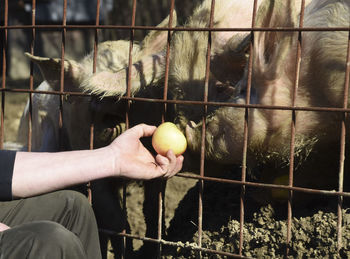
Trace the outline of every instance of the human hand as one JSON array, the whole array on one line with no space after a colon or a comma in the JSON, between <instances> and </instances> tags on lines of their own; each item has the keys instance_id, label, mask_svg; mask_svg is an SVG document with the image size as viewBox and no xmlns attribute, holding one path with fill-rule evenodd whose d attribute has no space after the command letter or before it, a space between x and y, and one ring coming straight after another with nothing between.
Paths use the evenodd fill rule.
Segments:
<instances>
[{"instance_id":1,"label":"human hand","mask_svg":"<svg viewBox=\"0 0 350 259\"><path fill-rule=\"evenodd\" d=\"M5 224L0 222L0 232L4 231L8 229L10 229L10 227L6 225Z\"/></svg>"},{"instance_id":2,"label":"human hand","mask_svg":"<svg viewBox=\"0 0 350 259\"><path fill-rule=\"evenodd\" d=\"M126 131L114 140L109 146L111 149L115 158L114 163L114 171L116 176L129 178L132 179L141 179L145 180L160 177L170 178L171 177L181 170L183 162L183 156L176 157L170 149L165 156L159 155L159 154L155 157L144 147L140 140L141 137L147 137L152 136L157 127L144 124L140 124Z\"/></svg>"}]
</instances>

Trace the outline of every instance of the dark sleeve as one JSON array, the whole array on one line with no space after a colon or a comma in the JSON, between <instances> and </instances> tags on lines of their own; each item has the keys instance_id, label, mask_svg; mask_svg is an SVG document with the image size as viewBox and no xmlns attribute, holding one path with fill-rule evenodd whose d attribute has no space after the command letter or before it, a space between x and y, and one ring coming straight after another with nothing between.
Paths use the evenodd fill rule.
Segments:
<instances>
[{"instance_id":1,"label":"dark sleeve","mask_svg":"<svg viewBox=\"0 0 350 259\"><path fill-rule=\"evenodd\" d=\"M16 153L16 151L14 151L0 150L0 201L12 200L12 182L13 170Z\"/></svg>"}]
</instances>

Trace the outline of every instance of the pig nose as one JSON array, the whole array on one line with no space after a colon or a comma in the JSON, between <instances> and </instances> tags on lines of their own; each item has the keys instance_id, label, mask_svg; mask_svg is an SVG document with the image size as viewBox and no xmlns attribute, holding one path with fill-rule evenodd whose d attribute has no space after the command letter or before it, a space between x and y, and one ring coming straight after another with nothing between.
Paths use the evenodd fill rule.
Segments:
<instances>
[{"instance_id":1,"label":"pig nose","mask_svg":"<svg viewBox=\"0 0 350 259\"><path fill-rule=\"evenodd\" d=\"M189 122L187 126L192 128L192 129L196 127L198 125L193 121L189 121ZM187 127L186 128L187 130Z\"/></svg>"}]
</instances>

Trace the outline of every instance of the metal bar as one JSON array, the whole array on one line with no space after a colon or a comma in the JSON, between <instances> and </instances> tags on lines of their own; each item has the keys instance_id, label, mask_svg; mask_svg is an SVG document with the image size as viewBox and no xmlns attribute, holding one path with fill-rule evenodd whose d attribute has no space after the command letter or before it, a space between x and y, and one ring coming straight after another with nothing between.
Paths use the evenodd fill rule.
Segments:
<instances>
[{"instance_id":1,"label":"metal bar","mask_svg":"<svg viewBox=\"0 0 350 259\"><path fill-rule=\"evenodd\" d=\"M97 72L96 71L96 63L98 48L98 29L96 29L95 32L94 44L93 51L93 73ZM94 147L94 122L95 112L91 110L92 116L91 114L90 130L90 134L89 147L91 151ZM96 7L96 11L95 24L99 26L100 8L100 0L97 0ZM92 203L92 198L91 181L86 184L87 189L88 199L91 205Z\"/></svg>"},{"instance_id":2,"label":"metal bar","mask_svg":"<svg viewBox=\"0 0 350 259\"><path fill-rule=\"evenodd\" d=\"M168 88L169 69L170 59L170 47L172 35L171 31L169 29L168 33L166 51L166 59L165 68L164 81L164 85L163 100L166 101L167 100ZM169 17L168 27L171 28L172 28L173 18L173 14L175 6L175 0L171 0L170 12ZM164 112L162 115L162 122L164 122L166 120L165 115L167 111L167 104L165 101L164 105Z\"/></svg>"},{"instance_id":3,"label":"metal bar","mask_svg":"<svg viewBox=\"0 0 350 259\"><path fill-rule=\"evenodd\" d=\"M202 245L202 232L203 222L202 224L203 218L203 201L204 185L204 181L200 180L199 182L198 201L198 246L201 247ZM200 161L200 176L204 176L205 164L205 147L206 123L207 109L207 105L203 105L202 126L201 138ZM203 98L204 102L208 101L209 78L210 72L210 65L211 47L212 43L211 38L212 37L211 32L208 32L208 40L207 47L206 62L205 79L203 93ZM211 5L209 23L209 28L213 27L214 14L215 6L215 0L212 0ZM197 258L202 258L201 251L198 251Z\"/></svg>"},{"instance_id":4,"label":"metal bar","mask_svg":"<svg viewBox=\"0 0 350 259\"><path fill-rule=\"evenodd\" d=\"M180 177L192 179L202 180L221 183L225 183L239 185L243 185L253 187L272 189L274 189L287 190L287 191L291 190L299 192L314 194L317 194L329 196L339 196L350 197L350 192L341 192L333 190L329 190L315 189L299 187L294 186L292 187L284 185L272 184L253 182L246 181L244 182L240 180L236 180L220 178L202 176L183 173L179 173L174 177Z\"/></svg>"},{"instance_id":5,"label":"metal bar","mask_svg":"<svg viewBox=\"0 0 350 259\"><path fill-rule=\"evenodd\" d=\"M286 110L297 111L308 111L325 112L329 112L350 113L350 108L322 107L318 107L294 106L296 107L290 106L266 105L254 104L242 104L223 102L215 102L207 101L209 102L199 101L173 100L167 100L151 98L131 97L124 96L119 99L134 101L153 102L173 104L194 105L201 105L215 106L243 108L258 109ZM43 94L64 95L65 97L74 96L92 96L88 93L75 92L63 91L65 92L53 91L30 90L28 89L12 89L6 88L4 89L0 89L0 92L19 92L34 93ZM103 97L106 98L113 98L111 97Z\"/></svg>"},{"instance_id":6,"label":"metal bar","mask_svg":"<svg viewBox=\"0 0 350 259\"><path fill-rule=\"evenodd\" d=\"M299 28L254 28L254 24L256 9L256 0L254 0L254 8L252 22L252 28L212 28L212 20L215 0L212 0L211 19L209 27L205 28L172 27L172 14L175 0L171 0L169 26L161 28L152 26L135 26L136 0L133 1L133 12L131 26L109 25L99 25L99 12L100 0L98 0L96 12L96 25L66 25L66 16L67 0L64 1L64 16L62 25L35 25L35 4L36 0L32 0L32 25L8 25L8 0L5 0L5 23L0 29L4 32L3 63L3 74L1 92L2 98L0 140L0 148L3 148L4 135L5 92L21 92L29 94L30 102L32 104L32 94L50 94L59 95L61 100L60 107L60 128L63 123L63 100L65 96L83 96L90 97L90 93L64 92L64 64L61 62L61 86L60 91L37 91L33 89L33 68L31 62L30 89L6 89L6 63L7 41L7 31L14 29L32 29L32 37L31 54L34 52L35 31L41 29L62 30L61 58L64 59L66 30L73 29L95 29L93 72L96 72L96 61L98 48L98 29L111 29L130 30L129 68L127 94L123 99L127 100L128 109L132 101L138 101L164 103L164 112L161 119L165 122L165 114L168 104L203 105L204 114L203 119L200 170L200 176L190 176L179 172L178 177L190 178L200 180L198 223L198 245L184 244L162 240L162 192L159 193L158 228L158 238L141 237L127 234L124 226L122 234L107 230L102 231L111 234L115 234L124 237L124 247L123 256L125 257L125 247L126 238L133 238L160 244L159 257L161 252L161 245L167 245L197 250L200 257L202 252L237 258L248 258L242 256L244 215L244 199L246 186L275 189L288 190L290 194L288 206L287 249L286 253L288 256L288 245L291 240L292 208L292 192L300 192L332 196L338 196L338 223L337 227L338 241L338 248L341 248L341 234L342 216L341 212L343 197L350 197L350 193L343 191L344 158L347 114L350 110L347 104L350 67L350 34L349 37L344 92L344 107L295 107L299 78L301 54L301 32L314 31L343 31L350 32L350 28L346 27L323 28L317 27L301 28L305 4L305 0L302 0L302 5ZM296 70L292 106L281 106L250 104L249 100L251 83L252 63L252 57L249 58L248 75L248 88L245 104L224 103L208 101L208 83L210 67L210 52L211 46L210 33L221 31L244 31L248 33L263 31L288 32L299 32L297 51ZM339 173L339 184L338 191L321 190L297 187L293 186L294 156L295 120L296 111L340 112L344 114L341 130L340 164ZM248 115L249 109L291 110L292 114L290 156L291 164L289 172L289 186L250 182L246 182L246 157L248 141ZM223 107L233 107L245 109L244 142L241 181L204 176L205 163L204 159L205 149L205 116L209 105ZM204 181L212 181L240 185L241 189L240 226L240 240L239 255L208 249L202 247L202 221L203 207L202 200ZM205 79L204 96L204 101L167 100L171 32L178 31L204 31L209 33L207 55L207 67ZM168 35L164 90L163 99L149 99L130 96L133 40L135 30L168 30ZM123 185L123 212L126 220L126 186ZM93 149L93 124L91 124L90 133L90 148ZM29 127L28 134L28 148L30 151L32 133ZM126 128L130 127L128 110L126 114ZM251 54L253 49L253 38L250 44ZM30 109L29 126L31 126L31 107Z\"/></svg>"},{"instance_id":7,"label":"metal bar","mask_svg":"<svg viewBox=\"0 0 350 259\"><path fill-rule=\"evenodd\" d=\"M243 142L243 146L242 155L243 153L242 160L241 180L243 183L246 181L247 161L248 139L248 129L249 109L245 107L244 124ZM251 40L249 44L250 53L248 61L247 90L245 103L249 105L250 103L251 88L252 80L253 61L254 45L254 34L255 33L251 32ZM244 211L245 203L244 203L246 188L245 184L241 186L240 201L240 230L239 251L239 255L242 255L243 249L243 245L244 235L243 231L244 227ZM254 28L255 26L257 7L257 0L254 0L252 14L252 18L251 27Z\"/></svg>"},{"instance_id":8,"label":"metal bar","mask_svg":"<svg viewBox=\"0 0 350 259\"><path fill-rule=\"evenodd\" d=\"M149 242L157 243L169 246L178 247L185 249L195 250L212 254L220 255L232 258L238 258L251 259L251 257L247 257L222 251L212 250L214 249L203 248L198 246L194 244L177 242L174 242L161 239L162 240L145 237L141 237L136 235L128 234L112 231L107 229L103 229L99 228L99 231L107 234L112 235L121 236L133 239L136 239Z\"/></svg>"},{"instance_id":9,"label":"metal bar","mask_svg":"<svg viewBox=\"0 0 350 259\"><path fill-rule=\"evenodd\" d=\"M164 215L163 207L164 201L163 197L165 197L165 192L164 194L166 184L166 180L159 179L159 183L158 204L158 230L157 237L160 241L162 238ZM168 90L169 67L170 61L170 53L171 39L172 33L169 29L167 39L166 51L165 76L164 80L163 99L165 101L167 100ZM170 0L170 9L168 25L169 28L172 28L174 8L175 8L175 0ZM167 105L164 101L163 106L162 118L161 119L162 123L166 121ZM158 251L158 258L161 258L161 254L162 250L161 244L159 244Z\"/></svg>"},{"instance_id":10,"label":"metal bar","mask_svg":"<svg viewBox=\"0 0 350 259\"><path fill-rule=\"evenodd\" d=\"M299 85L300 74L301 60L301 51L302 37L301 32L298 32L298 40L297 44L296 57L295 70L293 91L292 98L292 106L294 107L296 104ZM291 130L290 149L290 156L289 177L289 181L288 185L291 187L293 186L294 178L294 160L295 144L296 122L296 113L293 109L292 114ZM288 257L289 252L289 248L291 240L292 216L292 208L293 190L290 190L288 199L287 208L287 229L286 252L286 257ZM305 4L305 0L301 0L301 8L299 22L299 28L303 27L304 16Z\"/></svg>"},{"instance_id":11,"label":"metal bar","mask_svg":"<svg viewBox=\"0 0 350 259\"><path fill-rule=\"evenodd\" d=\"M350 27L305 27L301 28L283 27L278 27L272 28L266 27L244 28L237 27L221 28L185 27L167 27L145 26L139 26L117 25L71 25L73 24L65 25L56 25L49 24L45 25L12 25L0 26L0 30L5 29L30 29L34 28L39 29L54 29L58 30L67 29L107 29L130 30L155 30L178 31L209 31L213 32L226 31L248 32L257 31L329 31L333 32L342 31L350 31Z\"/></svg>"},{"instance_id":12,"label":"metal bar","mask_svg":"<svg viewBox=\"0 0 350 259\"><path fill-rule=\"evenodd\" d=\"M60 92L63 93L64 91L64 65L65 49L66 29L67 28L63 27L62 31L61 46L61 60L60 81ZM63 141L64 136L63 131L63 110L64 96L60 94L59 114L59 150L64 150ZM67 3L67 0L64 0L63 5L63 20L62 22L63 26L67 25L66 24Z\"/></svg>"},{"instance_id":13,"label":"metal bar","mask_svg":"<svg viewBox=\"0 0 350 259\"><path fill-rule=\"evenodd\" d=\"M345 153L346 139L346 122L348 117L348 113L344 113L341 125L341 138L340 155L338 184L338 188L339 192L343 192L344 172ZM350 69L350 34L349 32L348 41L347 56L345 76L344 92L343 107L348 108L349 85ZM338 196L337 215L338 213L337 230L337 245L338 251L342 248L342 212L343 196Z\"/></svg>"},{"instance_id":14,"label":"metal bar","mask_svg":"<svg viewBox=\"0 0 350 259\"><path fill-rule=\"evenodd\" d=\"M32 97L33 99L33 94L29 92L29 107L28 126L28 131L27 144L28 142L27 151L31 152L32 148L32 112L33 102ZM32 61L30 63L30 71L29 86L30 90L34 90L34 79L33 75L34 71L34 65ZM34 27L32 30L32 39L30 48L30 52L33 56L34 54L34 49L36 34L36 30ZM35 25L36 3L36 0L32 0L32 25Z\"/></svg>"},{"instance_id":15,"label":"metal bar","mask_svg":"<svg viewBox=\"0 0 350 259\"><path fill-rule=\"evenodd\" d=\"M133 0L132 7L132 13L130 31L129 51L128 70L128 74L127 87L126 96L129 97L131 96L131 82L132 62L132 54L134 39L134 29L131 27L135 26L136 12L136 7L137 1ZM126 235L127 221L127 217L126 196L126 181L123 181L123 201L122 199L123 207L123 228L122 232ZM130 126L129 117L129 112L131 104L131 100L128 100L126 106L126 110L125 119L126 117L125 126L127 130ZM125 258L126 242L126 238L123 238L123 245L122 258Z\"/></svg>"},{"instance_id":16,"label":"metal bar","mask_svg":"<svg viewBox=\"0 0 350 259\"><path fill-rule=\"evenodd\" d=\"M6 70L7 56L6 58L7 53L7 49L8 45L7 46L8 34L8 30L4 28L2 31L3 31L3 35L2 44L3 42L2 51L2 85L1 89L5 89L6 87ZM1 114L0 118L1 122L0 135L0 149L3 149L4 137L4 124L5 104L5 92L2 92L1 99ZM4 27L8 27L8 0L5 0L4 7Z\"/></svg>"}]
</instances>

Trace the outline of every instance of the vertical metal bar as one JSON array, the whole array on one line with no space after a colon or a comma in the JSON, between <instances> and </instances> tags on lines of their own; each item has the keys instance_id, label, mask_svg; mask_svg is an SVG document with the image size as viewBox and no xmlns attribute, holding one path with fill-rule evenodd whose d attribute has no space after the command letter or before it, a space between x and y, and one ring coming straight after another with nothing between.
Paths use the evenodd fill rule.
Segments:
<instances>
[{"instance_id":1,"label":"vertical metal bar","mask_svg":"<svg viewBox=\"0 0 350 259\"><path fill-rule=\"evenodd\" d=\"M158 231L157 236L158 240L162 240L163 216L163 207L164 199L163 201L165 187L164 189L164 187L166 183L165 180L160 180L159 183L160 190L158 194ZM170 51L171 37L172 35L170 30L168 30L167 44L166 53L165 76L164 83L163 100L167 100L168 88L169 67L170 59ZM172 27L173 19L173 14L175 6L175 0L169 0L171 1L170 6L170 10L168 26L170 28ZM161 121L164 122L166 121L167 105L168 104L164 103L162 116ZM159 242L158 253L158 258L161 258L162 245Z\"/></svg>"},{"instance_id":2,"label":"vertical metal bar","mask_svg":"<svg viewBox=\"0 0 350 259\"><path fill-rule=\"evenodd\" d=\"M33 94L29 92L29 107L28 126L28 139L27 137L28 143L27 150L30 152L32 149L32 112L33 102L32 97L33 99ZM34 80L33 76L34 70L34 65L32 61L30 63L30 82L29 80L30 86L30 88L31 92L34 88L33 86L34 84ZM35 45L36 31L34 27L32 29L32 39L30 48L30 52L33 56L34 54L34 47ZM36 0L32 0L32 25L35 26L36 5Z\"/></svg>"},{"instance_id":3,"label":"vertical metal bar","mask_svg":"<svg viewBox=\"0 0 350 259\"><path fill-rule=\"evenodd\" d=\"M96 71L96 63L98 47L97 48L98 42L98 29L95 29L94 47L93 52L93 73L97 72ZM94 147L94 119L95 113L94 111L90 111L92 112L91 117L92 119L90 123L90 144L89 146L91 151ZM96 10L95 25L98 26L99 26L100 9L100 0L97 0L96 6ZM86 186L87 186L87 190L88 198L89 201L92 205L92 197L91 182L88 182Z\"/></svg>"},{"instance_id":4,"label":"vertical metal bar","mask_svg":"<svg viewBox=\"0 0 350 259\"><path fill-rule=\"evenodd\" d=\"M130 97L131 95L131 84L132 64L132 55L134 36L134 29L131 29L130 32L129 51L129 56L128 65L129 63L128 71L127 90L127 97ZM135 26L136 10L136 0L133 0L132 13L132 17L131 26ZM129 99L127 103L126 118L126 128L127 130L130 126L129 117L128 115L131 103L131 102Z\"/></svg>"},{"instance_id":5,"label":"vertical metal bar","mask_svg":"<svg viewBox=\"0 0 350 259\"><path fill-rule=\"evenodd\" d=\"M200 176L204 176L205 164L205 145L206 125L207 105L203 105L202 129L201 141L200 160ZM204 182L202 178L199 182L199 194L198 217L198 246L201 247L202 245L202 236L203 204ZM209 78L210 72L210 60L212 40L212 35L210 30L208 33L207 58L206 56L206 72L205 77L204 94L203 98L204 102L208 101ZM212 0L211 5L209 28L213 27L214 16L215 4L215 0ZM201 258L201 252L199 249L197 256L199 258Z\"/></svg>"},{"instance_id":6,"label":"vertical metal bar","mask_svg":"<svg viewBox=\"0 0 350 259\"><path fill-rule=\"evenodd\" d=\"M59 118L59 146L60 150L64 150L63 141L64 136L63 131L63 106L64 98L63 94L64 90L64 67L65 49L66 29L65 27L62 28L61 50L61 64L60 85L60 93L61 93L60 97ZM63 7L63 17L62 26L66 26L66 20L67 4L67 0L64 0Z\"/></svg>"},{"instance_id":7,"label":"vertical metal bar","mask_svg":"<svg viewBox=\"0 0 350 259\"><path fill-rule=\"evenodd\" d=\"M167 100L168 86L169 69L170 57L170 51L171 37L172 35L170 29L168 32L167 42L166 55L165 73L164 90L163 96L163 100ZM172 27L173 15L174 10L175 0L170 0L171 2L169 18L168 27L170 28ZM162 115L162 122L164 122L166 120L165 115L167 111L167 105L168 104L164 103L164 112Z\"/></svg>"},{"instance_id":8,"label":"vertical metal bar","mask_svg":"<svg viewBox=\"0 0 350 259\"><path fill-rule=\"evenodd\" d=\"M93 73L97 72L96 71L97 60L98 48L98 37L99 29L96 28L95 31L94 45L93 60ZM100 0L97 0L96 11L96 20L95 25L98 26L99 26L100 14Z\"/></svg>"},{"instance_id":9,"label":"vertical metal bar","mask_svg":"<svg viewBox=\"0 0 350 259\"><path fill-rule=\"evenodd\" d=\"M302 34L299 30L298 37L295 70L294 78L295 78L293 90L292 101L292 107L295 107L296 103L298 87L299 87L300 68L301 62L301 54ZM293 185L294 161L295 143L296 121L296 113L293 109L292 114L291 130L290 151L290 156L289 179L289 186L292 187ZM293 192L291 189L289 192L288 204L287 229L286 252L287 257L289 253L289 249L291 238L292 212L292 204ZM301 4L301 8L299 22L299 28L303 28L303 24L305 5L305 0L302 0Z\"/></svg>"},{"instance_id":10,"label":"vertical metal bar","mask_svg":"<svg viewBox=\"0 0 350 259\"><path fill-rule=\"evenodd\" d=\"M348 113L343 113L343 117L341 125L341 135L340 158L339 170L338 191L343 192L344 169L345 154L346 126L346 121L348 117ZM348 41L347 56L345 76L344 92L343 107L345 110L348 106L349 84L350 78L349 80L350 74L350 33L349 31ZM342 248L342 212L343 196L338 196L338 206L337 235L337 245L338 251Z\"/></svg>"},{"instance_id":11,"label":"vertical metal bar","mask_svg":"<svg viewBox=\"0 0 350 259\"><path fill-rule=\"evenodd\" d=\"M129 58L128 63L129 65L128 70L127 91L127 97L130 97L131 93L131 85L132 63L132 55L134 36L134 29L130 30L129 52ZM124 234L126 233L127 219L126 196L126 183L124 180L123 185L123 229L122 233ZM130 126L129 117L129 112L131 104L131 100L127 101L126 113L125 127L127 130ZM132 9L132 13L131 26L135 26L136 12L136 7L137 1L133 0ZM125 258L126 241L126 237L124 235L123 238L123 245L122 258Z\"/></svg>"},{"instance_id":12,"label":"vertical metal bar","mask_svg":"<svg viewBox=\"0 0 350 259\"><path fill-rule=\"evenodd\" d=\"M246 181L247 158L248 138L248 127L249 111L246 107L245 112L244 124L243 147L242 154L243 152L242 163L241 179L243 183ZM251 39L249 48L250 53L248 61L248 76L247 83L246 104L250 104L251 85L252 79L253 56L254 44L254 32L251 32ZM245 185L241 185L240 204L240 230L239 251L239 255L242 255L243 247L243 241L244 237L243 234L244 224L244 211L245 203L244 205L245 193L245 189L246 189ZM255 28L255 24L257 8L257 0L254 0L253 9L251 28Z\"/></svg>"},{"instance_id":13,"label":"vertical metal bar","mask_svg":"<svg viewBox=\"0 0 350 259\"><path fill-rule=\"evenodd\" d=\"M3 33L3 37L2 56L3 54L2 61L2 89L5 89L6 85L6 70L7 56L6 58L7 50L7 41L8 29L4 29ZM1 116L0 141L0 149L3 149L4 137L4 123L5 103L5 91L2 91L1 100ZM8 26L8 0L5 0L4 11L4 26Z\"/></svg>"}]
</instances>

